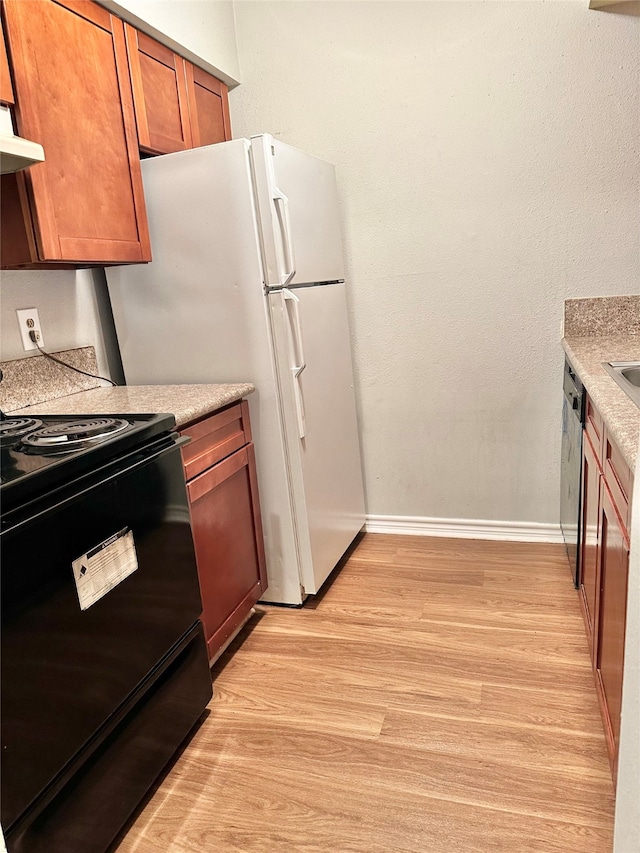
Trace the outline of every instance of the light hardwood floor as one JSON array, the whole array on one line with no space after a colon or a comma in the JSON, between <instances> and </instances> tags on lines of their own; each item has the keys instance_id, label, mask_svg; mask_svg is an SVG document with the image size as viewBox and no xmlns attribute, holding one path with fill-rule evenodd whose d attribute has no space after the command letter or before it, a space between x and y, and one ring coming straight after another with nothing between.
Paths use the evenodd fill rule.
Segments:
<instances>
[{"instance_id":1,"label":"light hardwood floor","mask_svg":"<svg viewBox=\"0 0 640 853\"><path fill-rule=\"evenodd\" d=\"M468 853L610 853L612 845L613 791L583 625L562 546L367 535L363 538L324 592L299 610L264 607L214 669L214 695L208 716L116 848L120 853Z\"/></svg>"}]
</instances>

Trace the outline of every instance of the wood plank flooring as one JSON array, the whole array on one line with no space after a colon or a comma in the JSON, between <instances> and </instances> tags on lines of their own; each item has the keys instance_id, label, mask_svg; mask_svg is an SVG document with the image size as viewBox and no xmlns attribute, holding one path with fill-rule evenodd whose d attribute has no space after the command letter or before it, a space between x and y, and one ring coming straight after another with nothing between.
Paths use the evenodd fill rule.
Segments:
<instances>
[{"instance_id":1,"label":"wood plank flooring","mask_svg":"<svg viewBox=\"0 0 640 853\"><path fill-rule=\"evenodd\" d=\"M584 630L563 547L366 534L323 592L299 610L264 606L213 670L215 695L207 717L117 846L118 853L477 853L608 853L612 849L613 791Z\"/></svg>"}]
</instances>

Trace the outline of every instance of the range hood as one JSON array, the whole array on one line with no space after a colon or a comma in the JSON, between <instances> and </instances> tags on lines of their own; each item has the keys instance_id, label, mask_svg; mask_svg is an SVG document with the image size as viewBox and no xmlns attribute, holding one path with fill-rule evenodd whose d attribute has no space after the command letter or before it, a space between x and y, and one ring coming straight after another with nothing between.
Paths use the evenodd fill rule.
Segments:
<instances>
[{"instance_id":1,"label":"range hood","mask_svg":"<svg viewBox=\"0 0 640 853\"><path fill-rule=\"evenodd\" d=\"M19 171L35 163L43 162L45 158L44 151L41 145L18 136L14 134L10 110L8 106L0 105L0 173L4 174Z\"/></svg>"}]
</instances>

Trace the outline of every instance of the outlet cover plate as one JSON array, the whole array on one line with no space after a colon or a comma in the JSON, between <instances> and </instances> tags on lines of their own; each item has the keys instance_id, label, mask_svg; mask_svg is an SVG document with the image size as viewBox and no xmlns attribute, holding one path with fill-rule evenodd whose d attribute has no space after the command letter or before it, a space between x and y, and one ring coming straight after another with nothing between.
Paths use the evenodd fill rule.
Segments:
<instances>
[{"instance_id":1,"label":"outlet cover plate","mask_svg":"<svg viewBox=\"0 0 640 853\"><path fill-rule=\"evenodd\" d=\"M35 331L39 337L38 342L40 347L44 348L44 344L37 308L29 308L25 309L17 309L16 311L23 347L25 351L35 350L39 347L29 338L29 331Z\"/></svg>"}]
</instances>

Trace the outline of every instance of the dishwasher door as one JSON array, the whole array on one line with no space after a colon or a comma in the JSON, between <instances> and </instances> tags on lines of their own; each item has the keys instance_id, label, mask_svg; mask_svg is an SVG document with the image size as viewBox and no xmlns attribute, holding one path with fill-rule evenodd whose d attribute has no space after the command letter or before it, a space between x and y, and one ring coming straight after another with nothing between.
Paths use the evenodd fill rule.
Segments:
<instances>
[{"instance_id":1,"label":"dishwasher door","mask_svg":"<svg viewBox=\"0 0 640 853\"><path fill-rule=\"evenodd\" d=\"M581 504L582 482L582 435L584 419L584 408L585 394L583 386L569 362L565 360L563 391L561 465L561 481L560 522L574 583L577 589L580 581Z\"/></svg>"}]
</instances>

